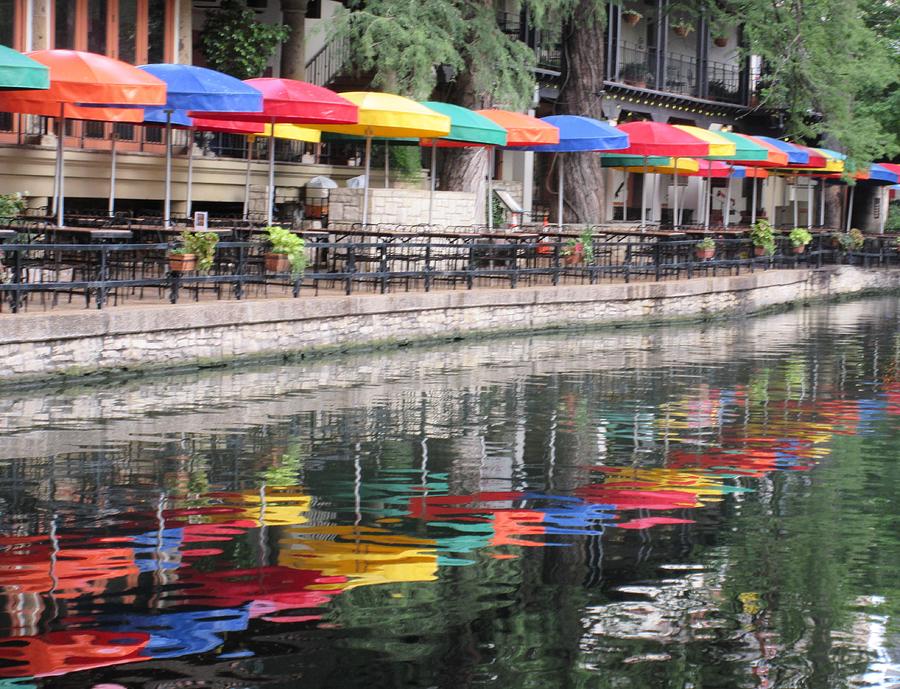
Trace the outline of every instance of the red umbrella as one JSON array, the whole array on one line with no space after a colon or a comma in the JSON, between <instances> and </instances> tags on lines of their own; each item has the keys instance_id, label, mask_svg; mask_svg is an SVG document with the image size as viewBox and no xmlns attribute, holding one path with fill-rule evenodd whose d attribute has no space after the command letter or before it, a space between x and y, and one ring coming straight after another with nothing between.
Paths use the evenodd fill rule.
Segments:
<instances>
[{"instance_id":1,"label":"red umbrella","mask_svg":"<svg viewBox=\"0 0 900 689\"><path fill-rule=\"evenodd\" d=\"M698 138L669 124L647 121L639 121L617 125L618 129L628 134L630 143L629 148L617 152L617 155L637 155L645 157L662 156L680 158L691 158L709 155L709 144ZM627 171L626 173L625 197L623 208L623 219L627 219ZM642 212L641 225L645 225L646 209L642 202Z\"/></svg>"},{"instance_id":2,"label":"red umbrella","mask_svg":"<svg viewBox=\"0 0 900 689\"><path fill-rule=\"evenodd\" d=\"M3 108L9 111L58 117L57 142L57 178L55 195L58 224L63 226L64 214L64 174L63 147L65 120L68 116L89 119L141 122L143 117L142 109L127 110L110 108L101 113L94 113L90 107L79 107L85 105L126 106L158 106L166 103L166 87L163 81L124 62L91 52L68 50L41 50L28 53L29 57L50 68L50 88L46 90L24 90L3 98Z\"/></svg>"},{"instance_id":3,"label":"red umbrella","mask_svg":"<svg viewBox=\"0 0 900 689\"><path fill-rule=\"evenodd\" d=\"M296 124L355 124L358 120L358 107L349 100L326 88L297 80L278 78L254 78L244 82L263 93L263 111L258 113L190 113L200 115L205 120L217 120L266 123L273 125L277 123ZM272 224L272 208L274 201L274 138L269 143L268 223Z\"/></svg>"}]
</instances>

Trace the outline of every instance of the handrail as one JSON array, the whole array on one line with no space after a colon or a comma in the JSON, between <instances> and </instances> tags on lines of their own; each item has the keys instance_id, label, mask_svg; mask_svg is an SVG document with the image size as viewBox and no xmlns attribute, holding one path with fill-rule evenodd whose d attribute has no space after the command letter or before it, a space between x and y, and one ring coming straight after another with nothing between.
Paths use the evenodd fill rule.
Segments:
<instances>
[{"instance_id":1,"label":"handrail","mask_svg":"<svg viewBox=\"0 0 900 689\"><path fill-rule=\"evenodd\" d=\"M349 56L349 42L346 37L332 37L323 47L312 56L305 66L305 77L308 82L320 86L324 86L328 83L344 69L347 64Z\"/></svg>"}]
</instances>

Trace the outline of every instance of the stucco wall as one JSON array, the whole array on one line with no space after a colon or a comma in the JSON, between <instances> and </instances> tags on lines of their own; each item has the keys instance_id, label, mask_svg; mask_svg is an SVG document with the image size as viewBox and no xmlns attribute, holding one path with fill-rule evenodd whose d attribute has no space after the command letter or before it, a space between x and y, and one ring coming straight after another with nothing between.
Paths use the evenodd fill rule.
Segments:
<instances>
[{"instance_id":1,"label":"stucco wall","mask_svg":"<svg viewBox=\"0 0 900 689\"><path fill-rule=\"evenodd\" d=\"M840 267L819 270L769 271L735 277L703 278L675 282L553 287L286 299L151 307L125 307L94 311L0 316L0 382L20 382L57 376L85 374L106 369L154 369L249 357L271 357L308 351L492 333L632 322L640 323L749 312L776 305L871 290L900 290L900 270L869 271Z\"/></svg>"}]
</instances>

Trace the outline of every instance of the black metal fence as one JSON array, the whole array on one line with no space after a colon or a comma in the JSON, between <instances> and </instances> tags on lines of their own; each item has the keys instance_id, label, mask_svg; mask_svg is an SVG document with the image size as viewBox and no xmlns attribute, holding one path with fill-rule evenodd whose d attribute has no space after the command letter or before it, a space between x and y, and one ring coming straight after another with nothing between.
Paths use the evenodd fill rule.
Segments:
<instances>
[{"instance_id":1,"label":"black metal fence","mask_svg":"<svg viewBox=\"0 0 900 689\"><path fill-rule=\"evenodd\" d=\"M219 242L212 269L206 272L173 272L166 261L170 243L114 244L10 243L0 245L0 311L15 312L63 307L98 308L141 300L176 303L183 300L235 299L363 292L429 291L439 289L506 288L542 285L594 284L604 282L661 281L778 268L814 267L841 262L867 267L900 266L900 256L893 241L870 237L859 251L843 252L824 235L818 237L801 253L794 253L787 240L781 240L774 256L757 256L747 239L717 239L713 258L700 257L696 240L652 241L641 238L631 241L594 241L592 246L580 247L556 237L539 241L473 241L413 237L384 241L328 241L324 234L320 241L307 241L308 268L299 274L269 272L265 265L265 245L258 241Z\"/></svg>"}]
</instances>

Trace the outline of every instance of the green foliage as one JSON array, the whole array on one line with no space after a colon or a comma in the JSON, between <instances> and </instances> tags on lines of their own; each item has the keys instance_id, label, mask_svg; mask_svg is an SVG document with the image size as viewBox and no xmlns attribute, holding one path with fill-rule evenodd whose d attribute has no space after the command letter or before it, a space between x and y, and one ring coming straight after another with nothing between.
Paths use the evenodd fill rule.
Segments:
<instances>
[{"instance_id":1,"label":"green foliage","mask_svg":"<svg viewBox=\"0 0 900 689\"><path fill-rule=\"evenodd\" d=\"M706 237L696 243L696 248L703 251L714 249L716 248L715 240L710 237Z\"/></svg>"},{"instance_id":2,"label":"green foliage","mask_svg":"<svg viewBox=\"0 0 900 689\"><path fill-rule=\"evenodd\" d=\"M795 247L805 246L811 242L812 236L806 228L797 227L790 231L788 238L792 245Z\"/></svg>"},{"instance_id":3,"label":"green foliage","mask_svg":"<svg viewBox=\"0 0 900 689\"><path fill-rule=\"evenodd\" d=\"M580 235L576 238L571 238L567 240L561 253L564 256L581 256L586 264L592 264L594 261L593 231L589 228L582 231Z\"/></svg>"},{"instance_id":4,"label":"green foliage","mask_svg":"<svg viewBox=\"0 0 900 689\"><path fill-rule=\"evenodd\" d=\"M846 252L858 250L862 248L865 242L865 236L859 229L854 228L845 233L837 233L835 237L841 250Z\"/></svg>"},{"instance_id":5,"label":"green foliage","mask_svg":"<svg viewBox=\"0 0 900 689\"><path fill-rule=\"evenodd\" d=\"M286 229L279 226L266 226L265 230L272 253L286 254L290 262L292 275L296 277L305 270L307 262L304 239Z\"/></svg>"},{"instance_id":6,"label":"green foliage","mask_svg":"<svg viewBox=\"0 0 900 689\"><path fill-rule=\"evenodd\" d=\"M0 218L10 218L18 216L25 209L25 203L21 193L17 192L9 194L0 194Z\"/></svg>"},{"instance_id":7,"label":"green foliage","mask_svg":"<svg viewBox=\"0 0 900 689\"><path fill-rule=\"evenodd\" d=\"M503 32L498 24L494 4L481 0L351 0L347 8L336 15L331 24L331 37L346 40L351 49L350 66L362 72L372 72L375 87L421 100L431 96L439 80L439 66L449 68L452 83L471 79L471 92L466 105L495 105L522 110L533 98L535 54L528 46ZM529 14L532 26L546 32L545 40L552 41L563 25L584 0L524 0L521 4ZM605 3L595 0L590 7L590 21L605 21Z\"/></svg>"},{"instance_id":8,"label":"green foliage","mask_svg":"<svg viewBox=\"0 0 900 689\"><path fill-rule=\"evenodd\" d=\"M179 245L168 253L179 255L195 255L197 260L197 269L201 271L207 271L212 268L216 247L220 237L214 232L192 232L185 230L179 236Z\"/></svg>"},{"instance_id":9,"label":"green foliage","mask_svg":"<svg viewBox=\"0 0 900 689\"><path fill-rule=\"evenodd\" d=\"M238 0L222 0L219 8L209 10L200 39L201 48L210 67L241 79L260 77L280 44L288 38L291 29L286 25L267 25L256 20L254 11Z\"/></svg>"},{"instance_id":10,"label":"green foliage","mask_svg":"<svg viewBox=\"0 0 900 689\"><path fill-rule=\"evenodd\" d=\"M418 179L421 174L422 168L421 147L417 145L413 146L404 146L391 146L389 150L390 162L390 167L392 174L392 178L408 181Z\"/></svg>"},{"instance_id":11,"label":"green foliage","mask_svg":"<svg viewBox=\"0 0 900 689\"><path fill-rule=\"evenodd\" d=\"M766 219L759 219L753 225L750 232L750 239L755 247L761 247L765 249L765 254L769 256L773 255L775 251L775 243L773 227Z\"/></svg>"},{"instance_id":12,"label":"green foliage","mask_svg":"<svg viewBox=\"0 0 900 689\"><path fill-rule=\"evenodd\" d=\"M900 204L896 203L891 203L888 211L888 215L885 221L885 230L889 232L895 232L900 231Z\"/></svg>"},{"instance_id":13,"label":"green foliage","mask_svg":"<svg viewBox=\"0 0 900 689\"><path fill-rule=\"evenodd\" d=\"M728 4L707 0L707 10L717 22L741 23L748 46L746 52L761 56L765 64L760 93L762 106L774 109L783 117L788 134L802 140L813 141L825 136L837 141L848 157L848 171L877 158L897 152L900 68L895 37L892 45L888 27L896 33L896 27L874 10L880 0L809 0L773 3L768 0L734 0Z\"/></svg>"}]
</instances>

